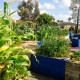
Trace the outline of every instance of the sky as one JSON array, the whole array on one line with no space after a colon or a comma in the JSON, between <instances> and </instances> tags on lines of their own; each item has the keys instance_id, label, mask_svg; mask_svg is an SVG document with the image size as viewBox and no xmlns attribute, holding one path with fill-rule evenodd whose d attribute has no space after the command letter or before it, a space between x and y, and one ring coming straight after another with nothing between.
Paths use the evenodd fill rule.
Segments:
<instances>
[{"instance_id":1,"label":"sky","mask_svg":"<svg viewBox=\"0 0 80 80\"><path fill-rule=\"evenodd\" d=\"M66 22L67 22L69 17L71 17L71 11L69 10L69 6L70 6L70 0L38 0L39 3L40 12L42 14L42 13L47 13L54 16L55 20L64 20ZM11 6L11 11L16 11L16 10L19 10L17 8L21 0L18 0L17 2L14 2L14 3L10 3L10 6ZM3 4L4 4L4 1L6 1L6 0L0 0L0 11L3 10ZM17 20L21 18L18 16L17 12L13 15L13 19ZM11 0L8 0L8 1L11 1ZM27 0L24 0L27 1ZM13 1L13 0L12 0ZM15 0L16 1L16 0Z\"/></svg>"}]
</instances>

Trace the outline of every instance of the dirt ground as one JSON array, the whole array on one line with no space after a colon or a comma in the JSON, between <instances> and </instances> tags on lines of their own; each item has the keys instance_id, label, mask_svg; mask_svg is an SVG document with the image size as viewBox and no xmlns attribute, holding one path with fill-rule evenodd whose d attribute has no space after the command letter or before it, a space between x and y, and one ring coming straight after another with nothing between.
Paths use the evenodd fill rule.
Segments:
<instances>
[{"instance_id":1,"label":"dirt ground","mask_svg":"<svg viewBox=\"0 0 80 80\"><path fill-rule=\"evenodd\" d=\"M47 77L44 76L39 74L33 73L32 72L33 77L29 77L28 80L55 80L55 79Z\"/></svg>"}]
</instances>

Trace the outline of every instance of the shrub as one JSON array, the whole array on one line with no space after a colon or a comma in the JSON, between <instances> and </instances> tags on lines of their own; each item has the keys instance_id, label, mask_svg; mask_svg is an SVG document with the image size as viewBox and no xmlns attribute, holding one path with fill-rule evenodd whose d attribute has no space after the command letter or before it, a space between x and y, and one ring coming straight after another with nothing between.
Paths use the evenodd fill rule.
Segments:
<instances>
[{"instance_id":1,"label":"shrub","mask_svg":"<svg viewBox=\"0 0 80 80\"><path fill-rule=\"evenodd\" d=\"M28 26L27 22L23 22L15 24L14 30L17 34L18 35L20 36L21 35L23 40L37 40L37 38L35 34L34 35L34 30Z\"/></svg>"},{"instance_id":2,"label":"shrub","mask_svg":"<svg viewBox=\"0 0 80 80\"><path fill-rule=\"evenodd\" d=\"M71 60L74 60L72 59L79 61L80 61L80 51L75 52L72 56L71 54Z\"/></svg>"},{"instance_id":3,"label":"shrub","mask_svg":"<svg viewBox=\"0 0 80 80\"><path fill-rule=\"evenodd\" d=\"M67 30L62 30L60 29L56 26L42 25L44 26L40 26L40 28L36 31L36 35L38 40L42 40L50 38L56 36L63 36L61 35L65 36L68 35L69 31Z\"/></svg>"},{"instance_id":4,"label":"shrub","mask_svg":"<svg viewBox=\"0 0 80 80\"><path fill-rule=\"evenodd\" d=\"M70 53L70 47L69 49L70 45L69 41L66 40L61 38L55 37L52 38L44 40L42 46L40 46L37 50L37 54L38 54L51 57L68 57L69 51Z\"/></svg>"}]
</instances>

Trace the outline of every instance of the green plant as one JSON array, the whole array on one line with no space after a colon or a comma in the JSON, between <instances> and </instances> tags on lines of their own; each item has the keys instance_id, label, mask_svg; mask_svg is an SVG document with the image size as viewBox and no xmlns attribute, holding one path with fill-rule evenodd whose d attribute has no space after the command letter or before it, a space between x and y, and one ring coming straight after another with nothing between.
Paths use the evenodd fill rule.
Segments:
<instances>
[{"instance_id":1,"label":"green plant","mask_svg":"<svg viewBox=\"0 0 80 80\"><path fill-rule=\"evenodd\" d=\"M71 60L76 59L74 60L80 61L80 51L75 52L72 56L71 54Z\"/></svg>"},{"instance_id":2,"label":"green plant","mask_svg":"<svg viewBox=\"0 0 80 80\"><path fill-rule=\"evenodd\" d=\"M36 32L36 35L39 41L40 40L48 39L55 36L55 37L62 36L62 35L65 36L70 32L67 30L62 30L60 29L56 26L42 25L44 26L40 26L38 30L34 31Z\"/></svg>"},{"instance_id":3,"label":"green plant","mask_svg":"<svg viewBox=\"0 0 80 80\"><path fill-rule=\"evenodd\" d=\"M28 68L29 68L30 64L30 61L27 55L27 53L33 53L32 50L27 50L29 49L24 48L21 46L22 40L21 41L22 36L16 35L18 34L14 32L13 28L13 24L12 24L13 22L11 18L11 15L15 12L8 14L8 10L7 12L8 8L9 10L7 2L4 2L4 16L0 17L0 21L1 19L0 24L0 79L3 80L18 80L23 79L25 78L26 80L29 75L30 77L30 72Z\"/></svg>"},{"instance_id":4,"label":"green plant","mask_svg":"<svg viewBox=\"0 0 80 80\"><path fill-rule=\"evenodd\" d=\"M53 37L52 38L43 40L43 42L42 46L40 46L37 50L37 54L38 54L51 57L68 57L69 51L70 53L70 47L69 49L70 44L69 41L66 40L61 38Z\"/></svg>"},{"instance_id":5,"label":"green plant","mask_svg":"<svg viewBox=\"0 0 80 80\"><path fill-rule=\"evenodd\" d=\"M27 22L19 22L21 23L16 23L13 29L14 29L14 30L17 34L18 35L20 36L21 35L23 40L37 40L37 38L35 34L34 35L34 30L33 29L29 27Z\"/></svg>"},{"instance_id":6,"label":"green plant","mask_svg":"<svg viewBox=\"0 0 80 80\"><path fill-rule=\"evenodd\" d=\"M50 14L42 13L44 14L40 14L37 19L38 26L47 25L45 24L50 25L51 25L54 20L55 20L53 16L49 15Z\"/></svg>"}]
</instances>

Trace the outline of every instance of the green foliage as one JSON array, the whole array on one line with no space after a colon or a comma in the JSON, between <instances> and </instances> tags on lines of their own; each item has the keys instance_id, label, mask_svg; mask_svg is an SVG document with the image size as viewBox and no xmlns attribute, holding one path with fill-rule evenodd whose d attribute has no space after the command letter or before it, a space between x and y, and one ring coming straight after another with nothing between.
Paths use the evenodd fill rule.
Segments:
<instances>
[{"instance_id":1,"label":"green foliage","mask_svg":"<svg viewBox=\"0 0 80 80\"><path fill-rule=\"evenodd\" d=\"M39 8L39 4L37 0L35 0L35 6L33 7L35 7L33 15L33 22L36 22L38 15L39 17L40 12Z\"/></svg>"},{"instance_id":2,"label":"green foliage","mask_svg":"<svg viewBox=\"0 0 80 80\"><path fill-rule=\"evenodd\" d=\"M34 35L34 31L32 27L31 29L28 24L28 22L23 22L15 24L14 31L18 34L16 35L21 35L23 40L37 40L37 38L35 34Z\"/></svg>"},{"instance_id":3,"label":"green foliage","mask_svg":"<svg viewBox=\"0 0 80 80\"><path fill-rule=\"evenodd\" d=\"M38 54L50 57L67 57L70 51L70 47L69 49L70 44L69 41L68 41L64 39L62 39L58 37L54 37L44 40L43 41L43 45L37 49L37 54Z\"/></svg>"},{"instance_id":4,"label":"green foliage","mask_svg":"<svg viewBox=\"0 0 80 80\"><path fill-rule=\"evenodd\" d=\"M21 18L21 20L25 20L26 19L30 20L30 16L31 18L32 16L33 5L32 0L28 0L27 4L24 0L22 2L18 7L19 11L18 10L18 14Z\"/></svg>"},{"instance_id":5,"label":"green foliage","mask_svg":"<svg viewBox=\"0 0 80 80\"><path fill-rule=\"evenodd\" d=\"M25 78L26 80L29 75L30 77L30 73L28 69L30 65L30 61L27 55L27 51L28 52L32 53L31 50L26 49L21 46L22 40L21 41L22 36L20 34L20 36L18 35L14 32L12 26L13 28L12 20L9 15L7 15L7 11L4 15L6 15L6 16L4 16L0 17L0 21L1 19L0 24L0 80L18 80L23 79ZM7 6L5 4L4 6L5 10ZM6 2L4 3L8 5Z\"/></svg>"},{"instance_id":6,"label":"green foliage","mask_svg":"<svg viewBox=\"0 0 80 80\"><path fill-rule=\"evenodd\" d=\"M80 61L80 51L75 52L72 56L71 54L71 59L73 60L74 59L78 61Z\"/></svg>"},{"instance_id":7,"label":"green foliage","mask_svg":"<svg viewBox=\"0 0 80 80\"><path fill-rule=\"evenodd\" d=\"M43 41L43 45L37 49L37 54L38 54L51 57L64 57L68 56L69 51L70 53L70 47L69 49L70 45L70 42L69 41L64 39L64 36L68 34L68 31L66 30L62 30L57 27L47 26L48 25L44 25L40 27L39 31L36 32L37 34L38 41L39 40Z\"/></svg>"},{"instance_id":8,"label":"green foliage","mask_svg":"<svg viewBox=\"0 0 80 80\"><path fill-rule=\"evenodd\" d=\"M37 19L37 22L39 26L46 25L44 24L51 25L54 20L54 17L48 14L44 13L42 14L40 14Z\"/></svg>"},{"instance_id":9,"label":"green foliage","mask_svg":"<svg viewBox=\"0 0 80 80\"><path fill-rule=\"evenodd\" d=\"M62 30L60 29L56 26L42 25L44 26L40 26L40 27L37 31L36 29L36 33L38 40L41 40L48 39L55 36L63 36L61 35L65 36L70 32L67 30Z\"/></svg>"},{"instance_id":10,"label":"green foliage","mask_svg":"<svg viewBox=\"0 0 80 80\"><path fill-rule=\"evenodd\" d=\"M32 0L28 0L26 3L24 0L20 3L22 4L19 4L18 9L18 14L21 18L21 20L24 20L31 21L35 22L37 17L39 14L39 8L38 1L35 0L35 5Z\"/></svg>"}]
</instances>

